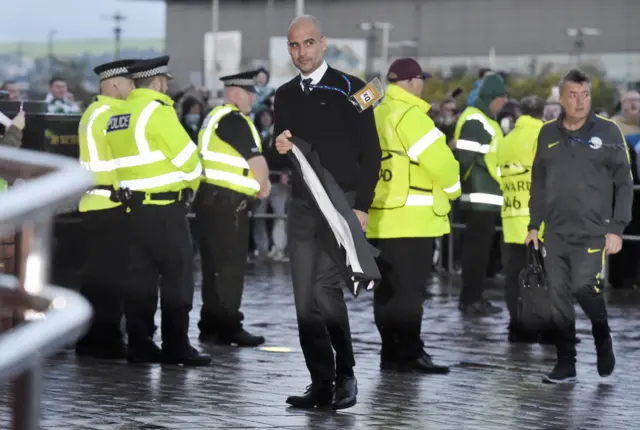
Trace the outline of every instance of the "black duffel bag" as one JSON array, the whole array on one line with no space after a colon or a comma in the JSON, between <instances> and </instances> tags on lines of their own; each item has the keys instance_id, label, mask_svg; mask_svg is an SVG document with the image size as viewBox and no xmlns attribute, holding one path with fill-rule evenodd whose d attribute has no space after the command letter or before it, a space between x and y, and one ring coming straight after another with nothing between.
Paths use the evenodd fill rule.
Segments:
<instances>
[{"instance_id":1,"label":"black duffel bag","mask_svg":"<svg viewBox=\"0 0 640 430\"><path fill-rule=\"evenodd\" d=\"M527 251L527 257L528 265L519 273L519 296L517 310L517 322L519 327L529 332L535 333L539 333L553 328L552 307L548 282L546 272L543 265L540 250L535 250L533 243L529 243Z\"/></svg>"}]
</instances>

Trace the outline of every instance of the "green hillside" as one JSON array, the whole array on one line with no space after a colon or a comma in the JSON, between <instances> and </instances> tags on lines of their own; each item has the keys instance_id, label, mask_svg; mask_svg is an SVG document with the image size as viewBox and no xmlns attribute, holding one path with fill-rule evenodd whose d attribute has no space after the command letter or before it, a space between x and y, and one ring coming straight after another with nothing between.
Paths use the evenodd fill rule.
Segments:
<instances>
[{"instance_id":1,"label":"green hillside","mask_svg":"<svg viewBox=\"0 0 640 430\"><path fill-rule=\"evenodd\" d=\"M75 39L73 40L54 40L53 51L55 55L75 55L85 53L97 54L112 53L114 49L114 39ZM27 56L46 56L48 52L48 42L0 42L0 54L14 53L20 50ZM164 39L128 39L124 38L121 43L121 49L134 49L139 50L152 49L160 52L164 51Z\"/></svg>"}]
</instances>

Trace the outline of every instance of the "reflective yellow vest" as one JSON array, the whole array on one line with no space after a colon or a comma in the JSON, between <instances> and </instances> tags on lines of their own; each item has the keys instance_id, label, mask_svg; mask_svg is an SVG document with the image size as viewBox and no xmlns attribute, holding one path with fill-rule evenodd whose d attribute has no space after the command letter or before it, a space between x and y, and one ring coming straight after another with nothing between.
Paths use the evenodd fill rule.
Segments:
<instances>
[{"instance_id":1,"label":"reflective yellow vest","mask_svg":"<svg viewBox=\"0 0 640 430\"><path fill-rule=\"evenodd\" d=\"M437 237L450 232L448 214L451 208L450 201L456 199L461 193L459 173L459 165L447 144L445 135L437 129L427 114L430 104L391 83L383 100L375 109L374 113L382 152L382 158L380 176L375 191L375 196L369 214L367 237L372 238Z\"/></svg>"},{"instance_id":2,"label":"reflective yellow vest","mask_svg":"<svg viewBox=\"0 0 640 430\"><path fill-rule=\"evenodd\" d=\"M496 210L501 207L503 200L500 190L500 175L496 155L499 143L503 136L502 130L497 122L489 117L476 107L468 106L459 117L455 129L454 136L458 158L464 171L461 172L463 193L459 200L474 209L483 210ZM483 130L479 136L473 136L473 141L464 135L460 140L462 130L465 124L472 120L479 121ZM480 159L477 154L484 154ZM469 164L469 159L474 160Z\"/></svg>"},{"instance_id":3,"label":"reflective yellow vest","mask_svg":"<svg viewBox=\"0 0 640 430\"><path fill-rule=\"evenodd\" d=\"M527 235L530 218L529 213L529 204L531 181L531 171L537 147L538 134L543 125L542 121L527 115L522 115L517 120L514 128L499 144L497 154L498 163L502 180L502 189L504 200L501 213L502 217L503 235L505 243L523 244Z\"/></svg>"},{"instance_id":4,"label":"reflective yellow vest","mask_svg":"<svg viewBox=\"0 0 640 430\"><path fill-rule=\"evenodd\" d=\"M143 191L149 193L180 191L186 188L190 188L196 191L200 183L202 170L196 144L192 141L180 122L173 106L173 100L167 95L147 88L138 88L130 93L125 103L113 109L107 127L107 142L113 155L120 188L127 188L133 191ZM145 200L144 204L168 204L173 201Z\"/></svg>"},{"instance_id":5,"label":"reflective yellow vest","mask_svg":"<svg viewBox=\"0 0 640 430\"><path fill-rule=\"evenodd\" d=\"M79 157L82 167L94 174L95 185L111 186L117 188L118 181L115 171L116 167L109 147L106 141L106 128L113 108L121 105L124 101L99 94L96 101L91 104L84 113L80 121L78 130L79 144ZM95 189L87 192L79 202L79 212L110 209L121 205L110 200L111 193L107 190Z\"/></svg>"},{"instance_id":6,"label":"reflective yellow vest","mask_svg":"<svg viewBox=\"0 0 640 430\"><path fill-rule=\"evenodd\" d=\"M254 197L260 190L260 186L246 160L230 145L218 137L215 131L219 122L224 116L233 112L239 112L246 121L252 133L256 146L262 152L260 135L249 117L241 113L237 107L228 103L215 108L206 116L199 134L198 143L199 149L203 162L205 182L214 185L230 189Z\"/></svg>"}]
</instances>

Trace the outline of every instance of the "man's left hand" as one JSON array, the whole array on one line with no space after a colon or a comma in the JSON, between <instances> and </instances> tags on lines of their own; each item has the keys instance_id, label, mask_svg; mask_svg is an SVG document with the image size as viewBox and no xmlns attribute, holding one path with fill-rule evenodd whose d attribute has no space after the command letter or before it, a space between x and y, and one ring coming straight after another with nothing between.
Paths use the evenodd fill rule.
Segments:
<instances>
[{"instance_id":1,"label":"man's left hand","mask_svg":"<svg viewBox=\"0 0 640 430\"><path fill-rule=\"evenodd\" d=\"M611 233L607 233L605 237L606 238L605 243L605 249L606 253L611 255L616 254L622 249L622 237L618 235Z\"/></svg>"},{"instance_id":2,"label":"man's left hand","mask_svg":"<svg viewBox=\"0 0 640 430\"><path fill-rule=\"evenodd\" d=\"M363 231L366 232L368 223L368 214L359 210L355 209L354 208L354 212L359 221Z\"/></svg>"}]
</instances>

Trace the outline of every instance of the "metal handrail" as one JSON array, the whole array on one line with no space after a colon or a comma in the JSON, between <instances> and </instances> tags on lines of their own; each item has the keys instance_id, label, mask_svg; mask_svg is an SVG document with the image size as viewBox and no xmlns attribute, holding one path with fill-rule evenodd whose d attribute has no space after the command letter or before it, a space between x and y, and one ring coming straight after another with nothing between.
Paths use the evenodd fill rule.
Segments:
<instances>
[{"instance_id":1,"label":"metal handrail","mask_svg":"<svg viewBox=\"0 0 640 430\"><path fill-rule=\"evenodd\" d=\"M17 430L34 430L39 428L40 413L39 409L41 389L43 359L66 345L74 342L87 330L92 314L91 306L82 296L72 291L48 285L51 231L53 216L56 212L76 203L83 193L93 185L93 177L74 160L61 156L33 151L0 147L0 175L15 185L0 194L0 237L20 229L24 232L21 246L22 256L16 256L21 262L18 276L0 275L0 309L10 307L20 324L0 335L0 376L3 380L15 378L13 382L13 418L12 429ZM26 312L32 312L35 318L27 322L23 322Z\"/></svg>"}]
</instances>

